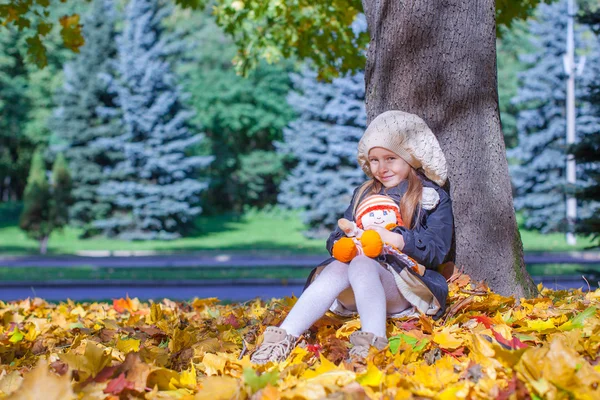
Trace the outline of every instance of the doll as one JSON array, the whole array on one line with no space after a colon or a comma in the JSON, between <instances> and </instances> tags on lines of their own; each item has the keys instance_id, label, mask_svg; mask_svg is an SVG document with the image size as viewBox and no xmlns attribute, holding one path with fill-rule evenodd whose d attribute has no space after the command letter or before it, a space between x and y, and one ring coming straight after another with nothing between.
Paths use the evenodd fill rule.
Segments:
<instances>
[{"instance_id":1,"label":"doll","mask_svg":"<svg viewBox=\"0 0 600 400\"><path fill-rule=\"evenodd\" d=\"M332 250L334 258L342 262L347 263L357 256L361 254L374 259L383 254L393 254L407 260L412 269L422 275L424 268L401 252L391 244L383 242L380 235L374 230L364 230L364 228L373 225L378 225L390 230L398 226L404 226L398 205L389 197L382 195L372 195L363 200L356 209L356 223L344 218L338 219L338 227L347 235L335 243Z\"/></svg>"}]
</instances>

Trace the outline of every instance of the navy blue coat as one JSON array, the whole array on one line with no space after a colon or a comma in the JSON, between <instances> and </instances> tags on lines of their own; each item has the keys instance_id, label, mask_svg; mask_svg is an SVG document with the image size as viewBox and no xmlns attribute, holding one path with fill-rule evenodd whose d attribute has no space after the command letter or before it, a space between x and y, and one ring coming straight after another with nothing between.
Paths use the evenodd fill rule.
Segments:
<instances>
[{"instance_id":1,"label":"navy blue coat","mask_svg":"<svg viewBox=\"0 0 600 400\"><path fill-rule=\"evenodd\" d=\"M439 203L429 211L421 207L420 213L415 213L415 221L414 228L396 227L393 232L402 234L405 244L402 252L427 268L424 276L419 276L409 267L408 271L417 276L429 289L440 303L441 308L433 319L441 317L445 310L446 299L448 294L448 286L446 280L437 270L438 266L449 260L450 251L453 237L453 217L450 197L444 190L434 183L426 179L422 179L423 186L433 188L439 196ZM398 205L407 188L409 182L403 181L398 186L388 189L382 188L380 193L391 197ZM388 263L398 272L406 267L403 262L393 255L381 255L378 260ZM328 252L332 254L333 244L346 234L338 227L330 235L326 244ZM355 190L350 204L344 213L344 218L354 221L353 211L357 190ZM311 272L304 288L309 285L317 268ZM334 261L332 256L319 265L324 266ZM358 202L368 195L364 194Z\"/></svg>"}]
</instances>

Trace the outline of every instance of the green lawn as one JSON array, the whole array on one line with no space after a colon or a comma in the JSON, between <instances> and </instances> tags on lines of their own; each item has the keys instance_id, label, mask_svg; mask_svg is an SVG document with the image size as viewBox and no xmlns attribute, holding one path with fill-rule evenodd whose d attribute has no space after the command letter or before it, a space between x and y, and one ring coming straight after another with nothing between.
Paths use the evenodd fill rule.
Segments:
<instances>
[{"instance_id":1,"label":"green lawn","mask_svg":"<svg viewBox=\"0 0 600 400\"><path fill-rule=\"evenodd\" d=\"M168 280L183 280L187 281L200 280L231 279L276 279L305 278L309 275L310 269L277 267L269 268L246 268L242 269L224 268L195 268L191 267L175 268L98 268L90 266L80 266L76 267L46 267L42 268L36 267L9 268L0 266L0 282L38 281L42 282L51 281L88 280L98 281L107 280L133 280L137 281Z\"/></svg>"},{"instance_id":2,"label":"green lawn","mask_svg":"<svg viewBox=\"0 0 600 400\"><path fill-rule=\"evenodd\" d=\"M230 215L197 218L198 232L192 236L172 241L140 241L130 242L103 238L79 239L80 230L68 227L62 232L54 232L49 241L48 254L74 254L84 251L137 251L178 252L213 251L250 252L258 253L267 251L279 254L326 254L325 241L305 238L302 233L304 227L296 213L274 209L270 211L252 211L241 217ZM18 228L17 218L21 209L17 205L0 204L0 255L37 253L39 243L26 237L25 233Z\"/></svg>"},{"instance_id":3,"label":"green lawn","mask_svg":"<svg viewBox=\"0 0 600 400\"><path fill-rule=\"evenodd\" d=\"M283 281L289 279L306 279L310 273L310 268L292 268L283 266L266 268L257 267L253 268L197 268L193 267L145 268L132 268L124 267L116 268L96 267L83 265L75 267L24 267L16 268L0 267L0 283L5 282L54 282L79 280L84 281L88 280L96 282L107 280L115 281L122 280L137 281L135 282L174 280L186 281L191 283L195 280L253 279L279 279ZM547 265L534 265L526 267L529 273L536 276L547 275L584 275L594 282L600 279L600 267L572 264L549 264Z\"/></svg>"},{"instance_id":4,"label":"green lawn","mask_svg":"<svg viewBox=\"0 0 600 400\"><path fill-rule=\"evenodd\" d=\"M201 251L214 252L218 251L289 254L325 254L325 240L308 239L302 233L304 227L299 218L298 213L283 211L276 208L270 211L252 211L241 217L229 215L210 217L201 217L197 219L198 232L190 237L172 241L158 241L128 242L103 238L79 239L80 230L68 227L62 232L54 232L49 241L49 254L75 254L86 251L107 251L116 252L120 251L192 252ZM0 203L0 255L35 254L38 250L38 243L28 238L18 227L18 216L20 212L20 204ZM563 234L553 234L543 235L538 232L521 230L521 235L525 251L558 251L581 250L592 245L591 240L579 237L576 245L572 247L567 244Z\"/></svg>"}]
</instances>

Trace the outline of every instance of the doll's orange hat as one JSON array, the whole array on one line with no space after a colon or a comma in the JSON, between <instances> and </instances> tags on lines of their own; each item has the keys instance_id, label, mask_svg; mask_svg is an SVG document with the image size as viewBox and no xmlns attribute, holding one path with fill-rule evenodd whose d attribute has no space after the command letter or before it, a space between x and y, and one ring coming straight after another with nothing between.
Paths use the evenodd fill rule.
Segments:
<instances>
[{"instance_id":1,"label":"doll's orange hat","mask_svg":"<svg viewBox=\"0 0 600 400\"><path fill-rule=\"evenodd\" d=\"M361 220L364 215L372 211L377 210L389 210L393 211L396 215L397 225L403 225L399 207L390 197L382 195L373 195L368 197L359 204L356 211L356 216L355 220L358 227L363 229Z\"/></svg>"}]
</instances>

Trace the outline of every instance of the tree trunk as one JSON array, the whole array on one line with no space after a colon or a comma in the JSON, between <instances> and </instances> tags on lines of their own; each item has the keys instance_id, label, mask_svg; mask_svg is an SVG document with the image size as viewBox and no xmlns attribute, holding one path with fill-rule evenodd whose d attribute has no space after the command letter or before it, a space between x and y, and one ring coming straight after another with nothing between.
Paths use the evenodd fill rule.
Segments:
<instances>
[{"instance_id":1,"label":"tree trunk","mask_svg":"<svg viewBox=\"0 0 600 400\"><path fill-rule=\"evenodd\" d=\"M49 238L49 236L45 236L39 241L40 243L40 254L45 255L47 252L47 246Z\"/></svg>"},{"instance_id":2,"label":"tree trunk","mask_svg":"<svg viewBox=\"0 0 600 400\"><path fill-rule=\"evenodd\" d=\"M423 118L436 135L447 159L450 195L452 199L455 225L456 265L462 267L475 280L485 280L492 289L501 294L527 298L538 292L524 265L522 245L516 222L504 143L500 125L497 90L495 32L495 0L472 1L452 0L437 1L421 0L363 0L371 40L368 51L365 77L367 118L369 122L381 112L396 109L413 113Z\"/></svg>"}]
</instances>

